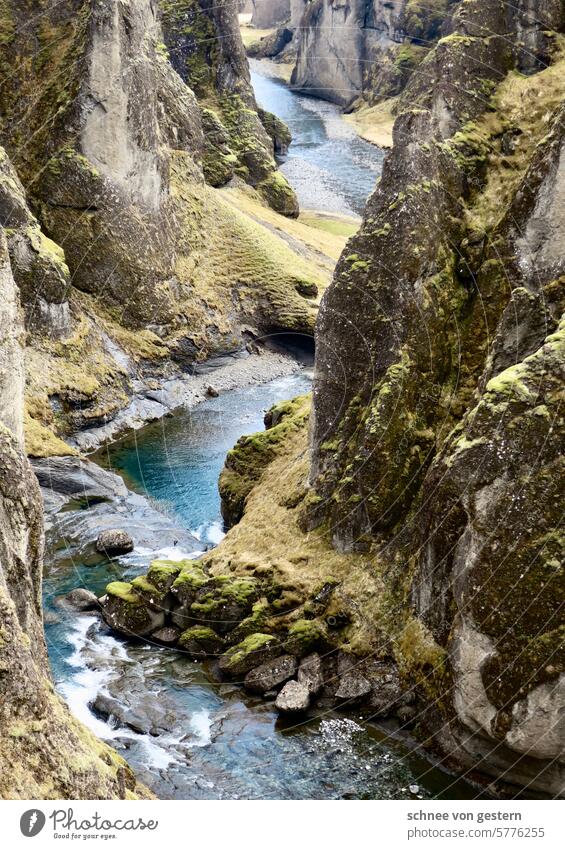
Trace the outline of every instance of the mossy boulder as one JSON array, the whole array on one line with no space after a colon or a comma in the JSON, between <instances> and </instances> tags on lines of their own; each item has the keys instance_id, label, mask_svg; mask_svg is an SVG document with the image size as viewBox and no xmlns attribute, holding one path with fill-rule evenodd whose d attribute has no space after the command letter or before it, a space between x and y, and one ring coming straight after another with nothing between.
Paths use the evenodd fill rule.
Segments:
<instances>
[{"instance_id":1,"label":"mossy boulder","mask_svg":"<svg viewBox=\"0 0 565 849\"><path fill-rule=\"evenodd\" d=\"M302 657L316 651L327 649L331 642L329 638L327 628L323 622L319 620L298 619L289 627L287 636L283 646L288 653L298 657Z\"/></svg>"},{"instance_id":2,"label":"mossy boulder","mask_svg":"<svg viewBox=\"0 0 565 849\"><path fill-rule=\"evenodd\" d=\"M277 116L270 112L258 107L258 113L260 120L272 141L275 154L283 156L287 153L292 140L292 135L286 124Z\"/></svg>"},{"instance_id":3,"label":"mossy boulder","mask_svg":"<svg viewBox=\"0 0 565 849\"><path fill-rule=\"evenodd\" d=\"M221 657L219 664L221 671L233 677L243 678L249 672L256 667L276 657L282 653L282 648L278 639L270 634L255 633L245 638L242 642L231 648Z\"/></svg>"},{"instance_id":4,"label":"mossy boulder","mask_svg":"<svg viewBox=\"0 0 565 849\"><path fill-rule=\"evenodd\" d=\"M126 635L141 637L148 636L154 631L165 626L165 615L163 611L154 610L135 590L131 583L117 581L109 584L106 588L106 594L101 600L103 616L109 625L115 630Z\"/></svg>"},{"instance_id":5,"label":"mossy boulder","mask_svg":"<svg viewBox=\"0 0 565 849\"><path fill-rule=\"evenodd\" d=\"M201 626L193 626L182 633L178 641L178 647L184 650L193 657L199 658L214 657L221 655L225 647L224 641L213 629Z\"/></svg>"}]
</instances>

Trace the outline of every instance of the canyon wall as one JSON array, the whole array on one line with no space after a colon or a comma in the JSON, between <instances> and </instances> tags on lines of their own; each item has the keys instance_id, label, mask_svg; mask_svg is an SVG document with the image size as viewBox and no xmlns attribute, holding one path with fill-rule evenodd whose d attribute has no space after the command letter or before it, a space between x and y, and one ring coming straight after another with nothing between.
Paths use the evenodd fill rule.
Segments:
<instances>
[{"instance_id":1,"label":"canyon wall","mask_svg":"<svg viewBox=\"0 0 565 849\"><path fill-rule=\"evenodd\" d=\"M252 26L262 29L267 29L283 23L289 20L291 3L290 0L252 0L253 9L251 21Z\"/></svg>"},{"instance_id":2,"label":"canyon wall","mask_svg":"<svg viewBox=\"0 0 565 849\"><path fill-rule=\"evenodd\" d=\"M55 693L50 675L43 629L41 594L43 543L42 503L38 483L25 456L23 446L24 326L19 290L14 280L5 229L1 227L0 232L0 315L3 339L0 343L0 798L45 798L104 799L149 798L150 793L138 784L131 769L115 751L98 740L71 715L67 707ZM20 188L5 154L1 151L3 170L1 207L32 221L31 213L22 206ZM6 173L12 178L11 188L6 182Z\"/></svg>"},{"instance_id":3,"label":"canyon wall","mask_svg":"<svg viewBox=\"0 0 565 849\"><path fill-rule=\"evenodd\" d=\"M28 334L25 428L28 452L36 456L70 452L63 439L78 429L100 426L113 419L149 381L182 372L214 354L241 349L251 338L279 330L313 333L316 305L312 294L323 279L316 256L290 245L231 202L242 198L259 210L266 205L291 218L298 214L297 199L275 164L274 149L288 142L288 130L267 113L257 110L237 23L235 3L216 6L194 0L160 3L87 0L32 5L6 0L0 3L2 26L1 138L12 164L0 163L0 193L13 184L17 204L0 208L16 282L20 290ZM229 183L232 196L214 190Z\"/></svg>"},{"instance_id":4,"label":"canyon wall","mask_svg":"<svg viewBox=\"0 0 565 849\"><path fill-rule=\"evenodd\" d=\"M428 3L417 0L395 0L389 3L378 0L345 0L339 3L332 0L315 0L306 6L300 23L296 64L292 78L293 87L345 106L354 107L359 97L370 104L398 95L447 25L455 0L434 0Z\"/></svg>"},{"instance_id":5,"label":"canyon wall","mask_svg":"<svg viewBox=\"0 0 565 849\"><path fill-rule=\"evenodd\" d=\"M563 538L559 530L562 472L563 424L559 401L565 366L563 327L565 137L563 133L563 7L557 2L522 3L516 10L502 3L462 2L453 10L449 32L428 55L404 91L394 131L394 148L386 161L379 186L367 205L362 228L345 250L318 316L313 421L313 456L307 526L326 526L338 551L372 551L385 572L392 628L390 652L423 697L422 722L458 764L557 794L564 794L563 713L565 694Z\"/></svg>"}]
</instances>

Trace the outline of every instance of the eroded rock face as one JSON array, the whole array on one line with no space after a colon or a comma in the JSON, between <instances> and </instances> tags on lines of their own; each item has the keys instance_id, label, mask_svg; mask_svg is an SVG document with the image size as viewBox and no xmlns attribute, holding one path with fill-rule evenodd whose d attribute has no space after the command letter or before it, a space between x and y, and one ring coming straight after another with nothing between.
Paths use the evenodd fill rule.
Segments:
<instances>
[{"instance_id":1,"label":"eroded rock face","mask_svg":"<svg viewBox=\"0 0 565 849\"><path fill-rule=\"evenodd\" d=\"M0 82L0 103L3 114L0 161L0 223L8 229L8 246L13 274L20 291L28 330L26 448L34 458L70 453L63 440L73 431L107 425L135 398L137 377L169 378L214 355L243 347L243 329L259 336L281 330L312 333L316 309L298 287L316 287L318 273L286 244L212 190L236 177L255 187L257 201L264 199L284 215L298 215L296 197L275 165L274 152L289 142L283 128L267 114L258 115L233 4L211 7L197 2L173 3L51 0L41 4L4 3L1 11L7 27L2 51L12 72ZM33 60L40 44L41 62ZM237 252L225 247L237 243Z\"/></svg>"},{"instance_id":2,"label":"eroded rock face","mask_svg":"<svg viewBox=\"0 0 565 849\"><path fill-rule=\"evenodd\" d=\"M563 28L562 10L552 3L527 3L509 17L504 4L462 2L453 7L449 30L401 95L402 110L395 125L393 150L386 161L381 182L368 204L362 229L350 242L319 312L314 397L313 462L307 526L326 522L340 551L371 550L382 564L393 603L395 657L403 676L416 687L425 721L454 762L553 794L565 794L565 766L559 712L563 710L562 608L565 595L562 536L557 513L562 499L563 420L557 401L565 370L563 339L563 193L565 184L562 88L563 56L534 22L543 16L557 31ZM513 69L527 69L537 73L520 77ZM532 48L526 61L523 42ZM529 15L528 36L522 29Z\"/></svg>"},{"instance_id":3,"label":"eroded rock face","mask_svg":"<svg viewBox=\"0 0 565 849\"><path fill-rule=\"evenodd\" d=\"M278 711L289 714L301 713L307 710L310 704L310 694L307 684L292 680L285 685L276 698L275 705Z\"/></svg>"},{"instance_id":4,"label":"eroded rock face","mask_svg":"<svg viewBox=\"0 0 565 849\"><path fill-rule=\"evenodd\" d=\"M0 232L0 302L3 306L0 364L3 373L0 382L0 625L2 636L0 647L0 796L7 799L52 798L132 798L150 795L137 782L130 768L111 748L101 743L73 718L55 692L50 677L42 624L41 587L43 544L42 506L38 483L22 450L23 382L22 358L23 325L18 293L12 275L4 232Z\"/></svg>"},{"instance_id":5,"label":"eroded rock face","mask_svg":"<svg viewBox=\"0 0 565 849\"><path fill-rule=\"evenodd\" d=\"M316 96L344 105L351 104L363 91L372 65L379 61L386 50L395 44L395 37L400 30L406 0L396 0L392 2L353 0L337 3L332 0L315 0L307 6L300 23L300 33L296 65L292 77L292 86L298 90L306 91Z\"/></svg>"}]
</instances>

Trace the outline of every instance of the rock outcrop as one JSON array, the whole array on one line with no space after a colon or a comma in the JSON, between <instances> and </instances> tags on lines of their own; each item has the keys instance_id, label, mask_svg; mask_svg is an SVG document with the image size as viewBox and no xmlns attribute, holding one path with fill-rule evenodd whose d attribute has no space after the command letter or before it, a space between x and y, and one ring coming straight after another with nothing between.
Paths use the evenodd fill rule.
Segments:
<instances>
[{"instance_id":1,"label":"rock outcrop","mask_svg":"<svg viewBox=\"0 0 565 849\"><path fill-rule=\"evenodd\" d=\"M339 4L331 0L314 0L302 7L303 11L294 40L296 62L291 81L295 90L305 91L353 110L365 105L374 105L400 94L433 45L441 35L449 32L451 14L457 4L455 0L395 0L391 3L380 0L348 0Z\"/></svg>"},{"instance_id":2,"label":"rock outcrop","mask_svg":"<svg viewBox=\"0 0 565 849\"><path fill-rule=\"evenodd\" d=\"M26 436L28 452L35 456L69 454L64 438L76 430L107 425L128 404L143 380L172 377L217 353L241 349L250 338L279 330L313 333L317 305L303 292L322 283L315 253L299 251L213 188L229 181L235 197L253 197L259 207L266 201L285 215L297 215L296 199L274 161L275 146L289 144L283 128L269 114L257 113L233 4L210 7L196 3L99 2L50 2L41 4L41 14L29 14L36 7L7 1L0 4L4 30L1 53L7 70L0 84L1 140L6 150L0 157L0 223L7 229L11 265L22 298L28 334Z\"/></svg>"},{"instance_id":3,"label":"rock outcrop","mask_svg":"<svg viewBox=\"0 0 565 849\"><path fill-rule=\"evenodd\" d=\"M23 451L23 313L11 267L6 237L3 228L0 232L0 301L2 305L2 340L0 351L0 797L6 799L54 798L89 799L149 798L149 793L137 783L133 772L114 750L99 741L78 722L55 693L50 676L42 624L41 587L43 544L42 504L38 484Z\"/></svg>"},{"instance_id":4,"label":"rock outcrop","mask_svg":"<svg viewBox=\"0 0 565 849\"><path fill-rule=\"evenodd\" d=\"M237 525L199 567L218 579L254 581L256 599L250 613L224 634L224 671L256 680L252 670L287 654L304 660L278 697L280 711L305 709L313 697L328 705L366 706L379 716L395 716L434 743L451 766L552 796L565 796L563 612L565 585L559 512L563 497L563 421L560 403L565 374L563 212L565 176L563 12L556 3L525 4L514 15L505 5L463 0L452 7L448 28L400 96L393 147L358 234L350 240L319 310L310 457L306 435L307 399L266 416L266 432L240 440L226 462L220 485L228 522ZM302 664L320 652L312 686ZM206 611L217 610L218 596L208 599Z\"/></svg>"},{"instance_id":5,"label":"rock outcrop","mask_svg":"<svg viewBox=\"0 0 565 849\"><path fill-rule=\"evenodd\" d=\"M524 3L511 12L503 3L464 2L454 7L447 36L440 40L407 85L381 182L368 203L361 232L350 241L319 313L314 394L313 452L307 526L326 527L339 551L371 550L387 576L384 608L394 655L405 679L413 682L422 704L421 720L454 763L557 795L565 794L562 720L565 664L562 643L565 586L558 512L562 496L563 421L558 399L565 369L563 338L563 211L565 139L563 128L563 11L560 3Z\"/></svg>"}]
</instances>

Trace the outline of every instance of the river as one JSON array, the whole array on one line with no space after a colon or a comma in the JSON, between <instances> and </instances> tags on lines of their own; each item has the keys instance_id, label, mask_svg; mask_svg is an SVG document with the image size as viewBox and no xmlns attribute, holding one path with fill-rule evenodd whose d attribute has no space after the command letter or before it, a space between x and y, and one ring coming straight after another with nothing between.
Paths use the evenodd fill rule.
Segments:
<instances>
[{"instance_id":1,"label":"river","mask_svg":"<svg viewBox=\"0 0 565 849\"><path fill-rule=\"evenodd\" d=\"M347 215L360 215L381 171L384 154L382 150L358 137L352 126L345 122L337 105L314 98L291 92L286 84L270 74L270 63L251 59L250 64L252 82L259 106L276 114L285 122L291 131L293 138L288 154L280 164L281 170L296 191L301 208Z\"/></svg>"},{"instance_id":2,"label":"river","mask_svg":"<svg viewBox=\"0 0 565 849\"><path fill-rule=\"evenodd\" d=\"M148 643L125 642L111 633L97 616L78 614L60 604L60 598L78 585L102 594L108 581L143 573L155 552L137 550L119 561L73 553L61 558L67 541L50 534L44 586L47 640L55 684L75 715L124 754L141 779L161 798L197 799L384 798L475 797L475 789L428 763L409 744L359 715L347 716L331 711L293 722L279 719L271 702L248 695L237 686L217 680L207 667L173 651ZM100 463L121 473L130 487L151 497L177 523L192 531L205 549L221 540L222 529L217 481L226 453L240 435L261 429L264 412L272 403L309 391L311 380L310 362L299 372L264 385L227 392L195 409L146 427L105 449L97 458ZM350 213L359 211L380 169L382 153L337 127L342 121L334 107L293 95L276 81L260 76L255 64L253 78L260 102L291 123L295 139L283 167L305 207Z\"/></svg>"}]
</instances>

